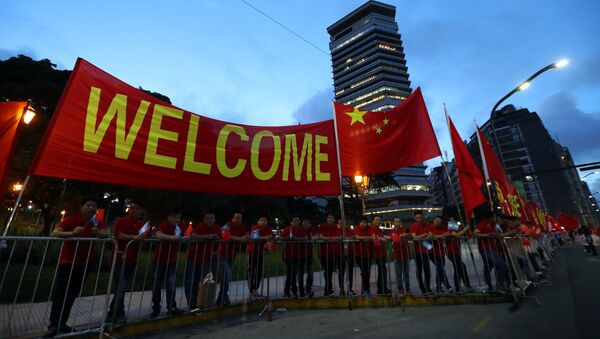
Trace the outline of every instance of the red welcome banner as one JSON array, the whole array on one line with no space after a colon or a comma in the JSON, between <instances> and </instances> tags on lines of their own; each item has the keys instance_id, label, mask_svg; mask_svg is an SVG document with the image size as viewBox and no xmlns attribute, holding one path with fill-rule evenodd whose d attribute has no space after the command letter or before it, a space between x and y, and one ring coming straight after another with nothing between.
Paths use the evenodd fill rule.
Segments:
<instances>
[{"instance_id":1,"label":"red welcome banner","mask_svg":"<svg viewBox=\"0 0 600 339\"><path fill-rule=\"evenodd\" d=\"M97 182L164 189L237 194L294 196L307 195L337 195L340 191L333 120L311 124L279 127L263 127L235 124L208 118L185 111L161 101L123 82L82 59L79 58L34 161L30 174Z\"/></svg>"}]
</instances>

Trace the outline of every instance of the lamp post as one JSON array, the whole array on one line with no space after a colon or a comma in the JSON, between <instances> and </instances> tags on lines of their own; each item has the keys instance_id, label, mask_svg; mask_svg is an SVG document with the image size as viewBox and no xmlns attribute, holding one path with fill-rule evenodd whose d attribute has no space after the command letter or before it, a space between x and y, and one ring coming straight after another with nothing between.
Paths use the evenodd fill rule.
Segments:
<instances>
[{"instance_id":1,"label":"lamp post","mask_svg":"<svg viewBox=\"0 0 600 339\"><path fill-rule=\"evenodd\" d=\"M600 194L600 191L596 192L595 192L590 195L589 194L589 198L592 198L594 195L599 194Z\"/></svg>"},{"instance_id":2,"label":"lamp post","mask_svg":"<svg viewBox=\"0 0 600 339\"><path fill-rule=\"evenodd\" d=\"M585 175L585 176L580 179L583 180L589 176L594 174L598 174L600 173L599 171L596 171L589 173Z\"/></svg>"},{"instance_id":3,"label":"lamp post","mask_svg":"<svg viewBox=\"0 0 600 339\"><path fill-rule=\"evenodd\" d=\"M495 119L495 113L499 105L515 93L526 89L530 87L531 81L543 73L549 70L553 69L562 68L568 65L569 61L565 59L562 59L543 68L539 70L500 99L493 107L491 113L490 122L493 135L497 148L498 154L503 164L504 162L501 147L499 143L496 135L494 123Z\"/></svg>"},{"instance_id":4,"label":"lamp post","mask_svg":"<svg viewBox=\"0 0 600 339\"><path fill-rule=\"evenodd\" d=\"M366 210L365 198L366 198L369 181L369 177L367 176L357 175L354 177L354 181L357 187L358 194L361 200L361 205L362 215L364 215Z\"/></svg>"}]
</instances>

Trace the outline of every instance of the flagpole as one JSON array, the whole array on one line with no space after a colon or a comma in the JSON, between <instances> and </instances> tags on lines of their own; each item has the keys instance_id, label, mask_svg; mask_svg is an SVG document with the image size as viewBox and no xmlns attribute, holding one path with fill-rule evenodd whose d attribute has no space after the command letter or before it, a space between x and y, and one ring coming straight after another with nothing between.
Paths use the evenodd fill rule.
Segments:
<instances>
[{"instance_id":1,"label":"flagpole","mask_svg":"<svg viewBox=\"0 0 600 339\"><path fill-rule=\"evenodd\" d=\"M450 175L447 167L444 160L443 155L442 158L442 164L446 173L448 181L449 181L451 189L452 196L458 212L459 213L459 217L463 225L467 225L468 223L468 217L470 216L466 216L467 218L467 223L465 223L464 219L463 219L459 204L458 205L458 200L454 191L454 187L453 182ZM445 110L447 124L451 139L452 141L452 136L450 131L449 116L446 108L446 104L444 102L444 112ZM439 148L439 143L438 146ZM463 194L464 196L464 191Z\"/></svg>"},{"instance_id":2,"label":"flagpole","mask_svg":"<svg viewBox=\"0 0 600 339\"><path fill-rule=\"evenodd\" d=\"M4 238L7 234L8 230L14 218L19 205L22 199L25 190L29 181L30 177L31 176L27 175L18 196L10 215L3 233Z\"/></svg>"},{"instance_id":3,"label":"flagpole","mask_svg":"<svg viewBox=\"0 0 600 339\"><path fill-rule=\"evenodd\" d=\"M476 129L476 133L478 141L479 147L480 152L482 160L482 165L484 173L486 180L486 186L485 184L488 194L490 207L495 213L494 209L492 197L490 188L491 182L489 175L487 166L487 162L485 156L482 145L482 141L480 137L479 128L476 123L475 120L474 122Z\"/></svg>"},{"instance_id":4,"label":"flagpole","mask_svg":"<svg viewBox=\"0 0 600 339\"><path fill-rule=\"evenodd\" d=\"M335 103L336 102L332 101L332 105L334 121L334 132L336 147L336 153L338 169L339 185L340 193L338 197L340 208L340 215L342 231L342 238L344 255L347 259L348 255L348 244L349 243L345 242L346 238L346 229L345 227L346 223L345 214L343 193L342 180L342 173L340 153L339 142L338 130L337 125L337 116L335 108ZM346 291L350 292L350 279L351 275L350 268L348 268L348 274L346 286Z\"/></svg>"}]
</instances>

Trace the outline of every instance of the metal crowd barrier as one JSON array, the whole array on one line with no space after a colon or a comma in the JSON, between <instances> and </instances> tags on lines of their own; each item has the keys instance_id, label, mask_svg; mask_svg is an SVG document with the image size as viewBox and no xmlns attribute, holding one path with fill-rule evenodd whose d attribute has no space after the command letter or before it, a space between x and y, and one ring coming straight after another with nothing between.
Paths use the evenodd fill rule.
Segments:
<instances>
[{"instance_id":1,"label":"metal crowd barrier","mask_svg":"<svg viewBox=\"0 0 600 339\"><path fill-rule=\"evenodd\" d=\"M355 295L370 298L378 294L400 300L411 295L454 295L459 294L506 293L525 297L525 290L532 282L539 282L540 269L551 260L555 248L547 236L536 239L523 237L505 238L479 238L457 237L435 240L407 240L406 252L399 255L391 238L379 243L347 239L342 241L275 239L269 242L251 240L244 242L213 240L168 241L153 239L130 241L123 252L111 255L116 242L111 239L71 239L24 237L3 237L9 246L0 253L1 282L0 333L3 337L40 334L46 329L58 270L58 253L66 241L81 243L95 243L95 257L89 249L80 290L69 318L69 325L83 332L109 331L117 326L153 318L162 318L186 312L201 312L230 305L284 298L350 297Z\"/></svg>"}]
</instances>

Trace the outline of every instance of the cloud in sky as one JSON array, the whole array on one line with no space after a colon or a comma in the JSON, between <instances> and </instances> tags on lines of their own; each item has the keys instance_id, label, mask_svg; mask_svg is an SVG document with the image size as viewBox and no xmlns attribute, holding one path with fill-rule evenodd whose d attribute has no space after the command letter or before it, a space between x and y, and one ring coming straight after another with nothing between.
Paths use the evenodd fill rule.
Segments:
<instances>
[{"instance_id":1,"label":"cloud in sky","mask_svg":"<svg viewBox=\"0 0 600 339\"><path fill-rule=\"evenodd\" d=\"M332 119L332 111L333 89L329 88L317 92L305 101L292 113L292 117L299 123L309 123Z\"/></svg>"}]
</instances>

